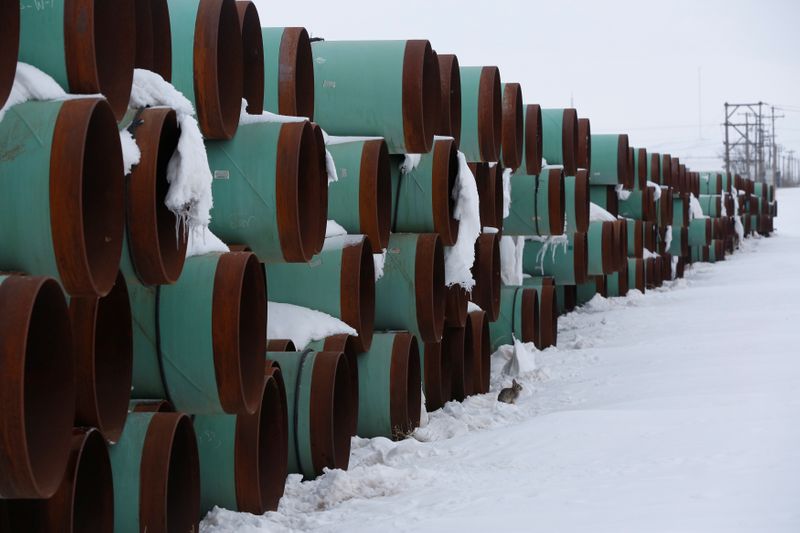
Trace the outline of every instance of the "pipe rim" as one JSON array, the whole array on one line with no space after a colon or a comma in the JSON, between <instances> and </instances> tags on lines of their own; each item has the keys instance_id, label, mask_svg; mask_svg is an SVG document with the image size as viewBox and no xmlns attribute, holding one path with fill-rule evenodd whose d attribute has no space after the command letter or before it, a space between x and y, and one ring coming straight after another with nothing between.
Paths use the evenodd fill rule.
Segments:
<instances>
[{"instance_id":1,"label":"pipe rim","mask_svg":"<svg viewBox=\"0 0 800 533\"><path fill-rule=\"evenodd\" d=\"M558 168L550 168L548 174L548 212L549 219L548 223L550 230L553 235L560 235L564 233L565 210L565 198L564 177L562 169Z\"/></svg>"},{"instance_id":2,"label":"pipe rim","mask_svg":"<svg viewBox=\"0 0 800 533\"><path fill-rule=\"evenodd\" d=\"M72 327L76 385L76 408L75 421L77 426L96 427L109 442L117 442L122 433L127 415L130 397L133 368L133 340L132 319L129 295L124 277L120 272L114 287L107 296L100 298L72 298L69 307L70 320Z\"/></svg>"},{"instance_id":3,"label":"pipe rim","mask_svg":"<svg viewBox=\"0 0 800 533\"><path fill-rule=\"evenodd\" d=\"M424 355L421 359L424 367L423 376L423 380L426 403L426 411L430 412L441 408L448 400L450 395L451 385L450 375L451 371L450 366L449 353L443 349L442 340L435 342L424 342Z\"/></svg>"},{"instance_id":4,"label":"pipe rim","mask_svg":"<svg viewBox=\"0 0 800 533\"><path fill-rule=\"evenodd\" d=\"M100 433L95 428L83 429L74 428L72 434L72 445L69 463L65 477L59 489L53 497L45 503L48 524L53 530L57 530L65 524L70 524L69 531L111 531L113 527L113 483L111 465L106 443Z\"/></svg>"},{"instance_id":5,"label":"pipe rim","mask_svg":"<svg viewBox=\"0 0 800 533\"><path fill-rule=\"evenodd\" d=\"M267 405L271 407L275 404L279 417L271 420L276 426L268 426L265 433L273 437L261 441L261 448L267 448L266 455L271 458L269 465L271 469L266 490L262 489L262 498L266 503L266 508L270 510L276 510L285 489L285 481L288 474L288 410L285 386L279 365L273 361L265 360L265 370Z\"/></svg>"},{"instance_id":6,"label":"pipe rim","mask_svg":"<svg viewBox=\"0 0 800 533\"><path fill-rule=\"evenodd\" d=\"M591 135L590 118L578 118L578 124L577 165L579 169L585 169L587 177L590 171L591 153Z\"/></svg>"},{"instance_id":7,"label":"pipe rim","mask_svg":"<svg viewBox=\"0 0 800 533\"><path fill-rule=\"evenodd\" d=\"M55 125L51 150L50 177L50 210L53 245L61 282L67 293L73 296L103 296L109 292L115 281L121 255L124 226L124 184L122 172L122 155L114 117L107 102L96 98L82 98L63 102Z\"/></svg>"},{"instance_id":8,"label":"pipe rim","mask_svg":"<svg viewBox=\"0 0 800 533\"><path fill-rule=\"evenodd\" d=\"M628 177L629 163L628 159L629 155L629 142L627 134L619 134L617 138L617 165L618 183L625 184L633 183Z\"/></svg>"},{"instance_id":9,"label":"pipe rim","mask_svg":"<svg viewBox=\"0 0 800 533\"><path fill-rule=\"evenodd\" d=\"M635 274L634 278L635 288L644 293L646 292L645 283L645 266L644 259L640 258L634 258L634 264Z\"/></svg>"},{"instance_id":10,"label":"pipe rim","mask_svg":"<svg viewBox=\"0 0 800 533\"><path fill-rule=\"evenodd\" d=\"M574 176L577 172L577 149L579 141L578 132L579 127L577 115L577 111L573 108L565 108L562 114L562 154L564 165L564 174Z\"/></svg>"},{"instance_id":11,"label":"pipe rim","mask_svg":"<svg viewBox=\"0 0 800 533\"><path fill-rule=\"evenodd\" d=\"M624 182L622 182L624 187L625 188L630 190L633 189L637 180L637 176L636 169L634 163L634 151L635 151L633 147L629 147L627 155L627 169L626 178Z\"/></svg>"},{"instance_id":12,"label":"pipe rim","mask_svg":"<svg viewBox=\"0 0 800 533\"><path fill-rule=\"evenodd\" d=\"M537 104L530 104L525 106L524 135L524 144L523 148L524 152L526 165L525 172L530 175L537 175L541 172L542 148L543 140L541 106Z\"/></svg>"},{"instance_id":13,"label":"pipe rim","mask_svg":"<svg viewBox=\"0 0 800 533\"><path fill-rule=\"evenodd\" d=\"M314 85L313 60L311 45L307 30L303 27L285 27L282 35L279 52L278 101L279 113L283 115L306 117L313 121L315 92Z\"/></svg>"},{"instance_id":14,"label":"pipe rim","mask_svg":"<svg viewBox=\"0 0 800 533\"><path fill-rule=\"evenodd\" d=\"M456 283L447 287L446 292L445 325L451 327L463 327L466 323L468 311L468 300L469 296L467 291L461 285Z\"/></svg>"},{"instance_id":15,"label":"pipe rim","mask_svg":"<svg viewBox=\"0 0 800 533\"><path fill-rule=\"evenodd\" d=\"M626 270L625 265L627 257L628 233L627 222L623 220L619 220L615 223L617 224L618 240L617 271Z\"/></svg>"},{"instance_id":16,"label":"pipe rim","mask_svg":"<svg viewBox=\"0 0 800 533\"><path fill-rule=\"evenodd\" d=\"M346 357L340 352L323 351L316 354L312 379L311 394L310 430L311 454L315 472L321 473L324 468L335 468L348 469L352 429L356 424L352 402L350 370Z\"/></svg>"},{"instance_id":17,"label":"pipe rim","mask_svg":"<svg viewBox=\"0 0 800 533\"><path fill-rule=\"evenodd\" d=\"M264 70L265 70L263 41L259 16L255 4L249 0L236 0L236 7L242 41L243 97L247 102L247 113L257 115L263 114L264 106Z\"/></svg>"},{"instance_id":18,"label":"pipe rim","mask_svg":"<svg viewBox=\"0 0 800 533\"><path fill-rule=\"evenodd\" d=\"M540 310L539 317L539 326L536 337L537 343L537 347L542 350L552 346L556 346L557 340L557 329L558 313L555 286L551 285L543 285L538 292Z\"/></svg>"},{"instance_id":19,"label":"pipe rim","mask_svg":"<svg viewBox=\"0 0 800 533\"><path fill-rule=\"evenodd\" d=\"M298 351L295 346L291 339L268 339L266 345L266 352L293 352Z\"/></svg>"},{"instance_id":20,"label":"pipe rim","mask_svg":"<svg viewBox=\"0 0 800 533\"><path fill-rule=\"evenodd\" d=\"M486 312L490 321L496 320L500 311L500 288L501 284L499 243L498 234L490 233L481 233L476 240L475 249L475 261L472 268L472 273L476 283L472 290L472 300Z\"/></svg>"},{"instance_id":21,"label":"pipe rim","mask_svg":"<svg viewBox=\"0 0 800 533\"><path fill-rule=\"evenodd\" d=\"M72 375L73 371L71 331L67 306L61 288L55 280L43 277L11 276L0 283L0 316L4 317L0 326L3 342L0 346L0 376L4 377L0 392L3 408L0 412L0 431L4 436L4 446L0 447L0 467L11 475L0 478L0 489L5 497L24 498L50 498L58 488L68 461L70 446L70 430L74 418L75 388L73 380L59 378ZM38 376L34 374L46 368L48 375Z\"/></svg>"},{"instance_id":22,"label":"pipe rim","mask_svg":"<svg viewBox=\"0 0 800 533\"><path fill-rule=\"evenodd\" d=\"M407 153L427 153L431 151L435 131L440 119L441 109L441 80L437 55L432 49L428 40L408 40L406 44L403 63L402 84L402 99L404 142Z\"/></svg>"},{"instance_id":23,"label":"pipe rim","mask_svg":"<svg viewBox=\"0 0 800 533\"><path fill-rule=\"evenodd\" d=\"M322 128L317 123L310 123L316 148L317 161L316 170L320 178L319 184L321 188L321 194L316 198L320 203L317 205L311 205L310 207L319 211L322 215L317 217L316 233L314 239L316 244L311 255L315 255L321 252L323 247L327 230L328 198L327 152Z\"/></svg>"},{"instance_id":24,"label":"pipe rim","mask_svg":"<svg viewBox=\"0 0 800 533\"><path fill-rule=\"evenodd\" d=\"M200 513L200 490L199 457L194 429L190 417L182 413L166 413L161 412L153 415L149 424L142 449L140 476L140 485L146 489L140 491L140 503L139 514L140 528L144 531L192 531L198 529Z\"/></svg>"},{"instance_id":25,"label":"pipe rim","mask_svg":"<svg viewBox=\"0 0 800 533\"><path fill-rule=\"evenodd\" d=\"M494 215L493 210L494 203L488 200L493 197L493 192L492 185L489 181L489 175L490 169L487 163L479 162L468 162L468 166L475 179L479 198L479 211L481 227L491 226L494 222Z\"/></svg>"},{"instance_id":26,"label":"pipe rim","mask_svg":"<svg viewBox=\"0 0 800 533\"><path fill-rule=\"evenodd\" d=\"M501 129L501 154L504 166L508 168L516 169L521 165L524 147L524 137L525 127L523 111L523 101L521 85L515 82L503 84L503 95Z\"/></svg>"},{"instance_id":27,"label":"pipe rim","mask_svg":"<svg viewBox=\"0 0 800 533\"><path fill-rule=\"evenodd\" d=\"M489 391L490 371L490 362L491 352L489 334L489 323L485 311L481 310L469 312L468 321L472 336L473 372L473 392L479 394L485 393Z\"/></svg>"},{"instance_id":28,"label":"pipe rim","mask_svg":"<svg viewBox=\"0 0 800 533\"><path fill-rule=\"evenodd\" d=\"M255 255L248 252L231 252L220 255L214 279L212 318L212 336L215 372L220 402L225 412L234 414L255 413L261 398L264 341L267 329L266 302L266 290L263 271Z\"/></svg>"},{"instance_id":29,"label":"pipe rim","mask_svg":"<svg viewBox=\"0 0 800 533\"><path fill-rule=\"evenodd\" d=\"M198 122L205 137L212 139L231 139L238 128L242 97L244 93L244 71L241 30L235 0L200 0L195 23L193 55L194 73L194 88Z\"/></svg>"},{"instance_id":30,"label":"pipe rim","mask_svg":"<svg viewBox=\"0 0 800 533\"><path fill-rule=\"evenodd\" d=\"M609 221L602 222L601 241L602 265L602 270L603 276L614 272L616 265L616 251L618 249L615 245L615 235L614 237L615 222Z\"/></svg>"},{"instance_id":31,"label":"pipe rim","mask_svg":"<svg viewBox=\"0 0 800 533\"><path fill-rule=\"evenodd\" d=\"M503 100L499 68L492 66L483 66L481 70L478 93L478 143L481 160L485 162L499 161L502 137Z\"/></svg>"},{"instance_id":32,"label":"pipe rim","mask_svg":"<svg viewBox=\"0 0 800 533\"><path fill-rule=\"evenodd\" d=\"M323 351L342 352L347 360L350 372L351 390L351 400L354 412L353 420L354 424L351 430L351 435L356 435L357 431L357 424L359 408L358 363L358 355L364 352L357 344L357 337L346 334L337 334L325 338L323 345Z\"/></svg>"},{"instance_id":33,"label":"pipe rim","mask_svg":"<svg viewBox=\"0 0 800 533\"><path fill-rule=\"evenodd\" d=\"M587 232L575 232L573 235L573 258L574 280L576 284L586 283L588 279L588 249Z\"/></svg>"},{"instance_id":34,"label":"pipe rim","mask_svg":"<svg viewBox=\"0 0 800 533\"><path fill-rule=\"evenodd\" d=\"M639 258L643 257L644 243L644 222L640 220L634 220L633 226L634 230L634 257Z\"/></svg>"},{"instance_id":35,"label":"pipe rim","mask_svg":"<svg viewBox=\"0 0 800 533\"><path fill-rule=\"evenodd\" d=\"M501 232L504 224L503 211L504 198L503 195L503 168L499 163L493 167L490 167L488 176L491 183L491 198L493 201L494 226Z\"/></svg>"},{"instance_id":36,"label":"pipe rim","mask_svg":"<svg viewBox=\"0 0 800 533\"><path fill-rule=\"evenodd\" d=\"M422 340L429 342L434 342L442 339L444 327L445 296L444 261L442 244L438 234L420 234L417 239L415 263L415 293L417 316L417 323Z\"/></svg>"},{"instance_id":37,"label":"pipe rim","mask_svg":"<svg viewBox=\"0 0 800 533\"><path fill-rule=\"evenodd\" d=\"M456 202L452 195L457 183L459 166L455 142L450 139L442 139L434 142L433 150L432 175L432 203L434 228L439 235L443 246L453 246L457 240L459 223L454 217Z\"/></svg>"},{"instance_id":38,"label":"pipe rim","mask_svg":"<svg viewBox=\"0 0 800 533\"><path fill-rule=\"evenodd\" d=\"M657 184L661 184L660 174L661 176L661 155L657 153L649 153L650 169L650 174L647 179Z\"/></svg>"},{"instance_id":39,"label":"pipe rim","mask_svg":"<svg viewBox=\"0 0 800 533\"><path fill-rule=\"evenodd\" d=\"M366 141L363 145L359 178L359 213L360 227L363 233L369 237L373 253L379 253L388 246L391 222L391 174L388 150L384 139Z\"/></svg>"},{"instance_id":40,"label":"pipe rim","mask_svg":"<svg viewBox=\"0 0 800 533\"><path fill-rule=\"evenodd\" d=\"M175 412L174 406L168 400L136 400L135 403L131 402L132 407L131 412L144 413L151 412L155 413L162 412Z\"/></svg>"},{"instance_id":41,"label":"pipe rim","mask_svg":"<svg viewBox=\"0 0 800 533\"><path fill-rule=\"evenodd\" d=\"M167 0L140 0L134 2L136 46L134 63L134 67L149 70L158 74L167 81L171 81L172 67L172 55L170 18Z\"/></svg>"},{"instance_id":42,"label":"pipe rim","mask_svg":"<svg viewBox=\"0 0 800 533\"><path fill-rule=\"evenodd\" d=\"M574 209L575 213L576 225L575 231L584 233L588 230L590 218L589 183L588 169L578 169L575 178L575 204Z\"/></svg>"},{"instance_id":43,"label":"pipe rim","mask_svg":"<svg viewBox=\"0 0 800 533\"><path fill-rule=\"evenodd\" d=\"M0 109L4 106L12 88L15 76L18 54L20 31L20 8L19 3L12 0L0 1L0 20L3 20L3 31L0 35Z\"/></svg>"},{"instance_id":44,"label":"pipe rim","mask_svg":"<svg viewBox=\"0 0 800 533\"><path fill-rule=\"evenodd\" d=\"M466 326L460 327L449 327L445 329L443 341L444 348L449 352L449 356L451 363L451 392L449 396L449 400L462 401L471 394L472 372L472 358L467 356L466 345L467 347L466 330Z\"/></svg>"},{"instance_id":45,"label":"pipe rim","mask_svg":"<svg viewBox=\"0 0 800 533\"><path fill-rule=\"evenodd\" d=\"M521 341L525 343L533 341L536 345L540 324L539 303L538 292L535 288L521 288L522 293L521 304Z\"/></svg>"},{"instance_id":46,"label":"pipe rim","mask_svg":"<svg viewBox=\"0 0 800 533\"><path fill-rule=\"evenodd\" d=\"M441 79L441 117L436 134L444 136L449 136L454 138L456 146L460 145L461 129L461 96L460 69L457 56L452 54L438 55L438 59Z\"/></svg>"},{"instance_id":47,"label":"pipe rim","mask_svg":"<svg viewBox=\"0 0 800 533\"><path fill-rule=\"evenodd\" d=\"M178 145L179 132L175 110L169 108L145 108L128 129L133 135L140 149L140 162L133 168L130 178L126 179L126 216L129 251L138 278L146 285L170 284L176 282L183 268L188 241L186 231L176 231L177 217L164 205L169 188L167 177L167 166Z\"/></svg>"},{"instance_id":48,"label":"pipe rim","mask_svg":"<svg viewBox=\"0 0 800 533\"><path fill-rule=\"evenodd\" d=\"M344 322L356 329L358 336L353 338L357 351L364 352L369 351L373 336L375 308L375 283L374 262L368 236L364 236L359 242L344 247L342 251L340 282L340 297L341 317Z\"/></svg>"},{"instance_id":49,"label":"pipe rim","mask_svg":"<svg viewBox=\"0 0 800 533\"><path fill-rule=\"evenodd\" d=\"M421 395L419 391L422 382L419 350L416 338L408 332L398 332L393 339L391 358L390 379L390 415L393 437L396 441L403 438L419 426L421 413Z\"/></svg>"},{"instance_id":50,"label":"pipe rim","mask_svg":"<svg viewBox=\"0 0 800 533\"><path fill-rule=\"evenodd\" d=\"M618 195L614 187L606 187L606 210L615 217L618 217L619 213L619 200Z\"/></svg>"},{"instance_id":51,"label":"pipe rim","mask_svg":"<svg viewBox=\"0 0 800 533\"><path fill-rule=\"evenodd\" d=\"M637 148L637 162L638 180L639 188L643 189L647 188L648 175L647 172L647 150L644 148Z\"/></svg>"}]
</instances>

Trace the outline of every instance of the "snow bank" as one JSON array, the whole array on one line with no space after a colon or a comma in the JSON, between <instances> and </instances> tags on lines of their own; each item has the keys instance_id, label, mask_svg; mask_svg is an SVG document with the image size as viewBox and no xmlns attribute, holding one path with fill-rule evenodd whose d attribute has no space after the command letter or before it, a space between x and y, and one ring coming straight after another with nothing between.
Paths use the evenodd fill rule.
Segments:
<instances>
[{"instance_id":1,"label":"snow bank","mask_svg":"<svg viewBox=\"0 0 800 533\"><path fill-rule=\"evenodd\" d=\"M617 219L613 215L603 208L596 204L590 201L590 221L616 221Z\"/></svg>"},{"instance_id":2,"label":"snow bank","mask_svg":"<svg viewBox=\"0 0 800 533\"><path fill-rule=\"evenodd\" d=\"M523 279L522 262L525 238L521 237L502 236L500 243L501 275L501 282L506 285L521 285Z\"/></svg>"},{"instance_id":3,"label":"snow bank","mask_svg":"<svg viewBox=\"0 0 800 533\"><path fill-rule=\"evenodd\" d=\"M211 232L207 226L190 226L188 229L188 238L186 258L216 252L229 252L230 250L227 245Z\"/></svg>"},{"instance_id":4,"label":"snow bank","mask_svg":"<svg viewBox=\"0 0 800 533\"><path fill-rule=\"evenodd\" d=\"M457 239L455 245L444 248L445 268L445 281L448 286L458 284L468 291L472 290L475 283L471 271L475 258L475 243L481 231L478 193L477 186L474 176L469 168L464 154L460 150L457 154L458 160L458 174L452 194L455 205L453 216L459 223Z\"/></svg>"},{"instance_id":5,"label":"snow bank","mask_svg":"<svg viewBox=\"0 0 800 533\"><path fill-rule=\"evenodd\" d=\"M339 319L319 311L291 304L274 302L270 301L268 305L268 322L267 339L291 339L298 350L304 349L310 342L323 339L329 336L345 333L356 336L357 332L350 326Z\"/></svg>"},{"instance_id":6,"label":"snow bank","mask_svg":"<svg viewBox=\"0 0 800 533\"><path fill-rule=\"evenodd\" d=\"M533 342L524 343L515 338L513 345L502 345L498 349L491 357L492 378L506 381L537 371L536 356L537 350Z\"/></svg>"}]
</instances>

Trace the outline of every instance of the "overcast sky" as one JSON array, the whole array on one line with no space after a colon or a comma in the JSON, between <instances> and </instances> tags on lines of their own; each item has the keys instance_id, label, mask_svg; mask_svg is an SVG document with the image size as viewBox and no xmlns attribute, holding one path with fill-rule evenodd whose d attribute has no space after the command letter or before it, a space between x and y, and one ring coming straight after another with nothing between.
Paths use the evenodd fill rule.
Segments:
<instances>
[{"instance_id":1,"label":"overcast sky","mask_svg":"<svg viewBox=\"0 0 800 533\"><path fill-rule=\"evenodd\" d=\"M356 0L318 1L314 0L257 0L262 26L305 26L311 34L331 40L428 38L439 53L456 53L461 65L498 65L502 80L521 82L525 103L538 103L545 107L564 107L573 102L580 116L590 117L593 132L628 132L632 145L677 155L695 170L721 168L723 102L764 102L782 107L776 126L778 142L800 154L800 0L730 1L706 0L523 1L505 0L406 0L391 2Z\"/></svg>"}]
</instances>

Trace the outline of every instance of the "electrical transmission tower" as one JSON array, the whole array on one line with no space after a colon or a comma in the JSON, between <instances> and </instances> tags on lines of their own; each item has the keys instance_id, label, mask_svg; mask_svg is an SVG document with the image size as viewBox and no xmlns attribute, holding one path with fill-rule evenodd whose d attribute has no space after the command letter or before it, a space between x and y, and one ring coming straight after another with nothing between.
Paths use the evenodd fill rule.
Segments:
<instances>
[{"instance_id":1,"label":"electrical transmission tower","mask_svg":"<svg viewBox=\"0 0 800 533\"><path fill-rule=\"evenodd\" d=\"M775 106L771 107L770 116L765 115L767 104L760 101L756 103L725 103L725 139L724 143L726 172L736 173L759 182L767 182L767 168L771 169L769 179L774 185L779 179L780 172L777 152L778 148L775 132L775 120L784 116L775 114ZM767 120L771 120L771 132L767 126Z\"/></svg>"}]
</instances>

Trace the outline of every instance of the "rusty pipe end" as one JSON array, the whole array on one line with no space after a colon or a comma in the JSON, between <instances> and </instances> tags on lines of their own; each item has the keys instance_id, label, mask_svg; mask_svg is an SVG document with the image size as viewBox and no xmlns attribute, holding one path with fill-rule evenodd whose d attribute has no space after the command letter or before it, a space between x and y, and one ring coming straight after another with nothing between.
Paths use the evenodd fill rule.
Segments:
<instances>
[{"instance_id":1,"label":"rusty pipe end","mask_svg":"<svg viewBox=\"0 0 800 533\"><path fill-rule=\"evenodd\" d=\"M140 68L152 71L160 75L167 81L171 81L172 69L172 45L169 9L167 0L139 0L134 3L135 15L135 23L136 47L134 64L135 68Z\"/></svg>"},{"instance_id":2,"label":"rusty pipe end","mask_svg":"<svg viewBox=\"0 0 800 533\"><path fill-rule=\"evenodd\" d=\"M489 321L485 312L477 310L469 313L467 322L467 326L470 330L472 344L467 346L467 350L471 352L473 359L473 392L477 394L488 392L490 383L491 360L490 362L491 353L489 333Z\"/></svg>"},{"instance_id":3,"label":"rusty pipe end","mask_svg":"<svg viewBox=\"0 0 800 533\"><path fill-rule=\"evenodd\" d=\"M530 104L525 106L525 121L524 125L525 131L524 135L525 141L523 146L525 157L526 166L525 171L528 175L537 175L541 172L542 148L543 140L541 106L537 104Z\"/></svg>"},{"instance_id":4,"label":"rusty pipe end","mask_svg":"<svg viewBox=\"0 0 800 533\"><path fill-rule=\"evenodd\" d=\"M423 341L428 342L441 341L444 327L445 296L444 261L442 244L438 234L423 234L418 237L416 250L415 269L415 287L417 318L417 324Z\"/></svg>"},{"instance_id":5,"label":"rusty pipe end","mask_svg":"<svg viewBox=\"0 0 800 533\"><path fill-rule=\"evenodd\" d=\"M503 98L499 69L494 66L486 66L481 69L478 93L478 142L481 160L485 162L499 161L502 138Z\"/></svg>"},{"instance_id":6,"label":"rusty pipe end","mask_svg":"<svg viewBox=\"0 0 800 533\"><path fill-rule=\"evenodd\" d=\"M369 238L365 236L360 242L345 247L342 251L342 261L340 287L340 294L341 319L356 330L358 336L353 338L359 352L365 352L369 350L373 336L375 307L375 284L374 263Z\"/></svg>"},{"instance_id":7,"label":"rusty pipe end","mask_svg":"<svg viewBox=\"0 0 800 533\"><path fill-rule=\"evenodd\" d=\"M243 97L247 102L247 113L258 115L264 111L264 52L261 25L257 9L254 3L249 0L236 0L236 6L242 40L243 64Z\"/></svg>"},{"instance_id":8,"label":"rusty pipe end","mask_svg":"<svg viewBox=\"0 0 800 533\"><path fill-rule=\"evenodd\" d=\"M454 284L447 287L446 292L445 325L449 327L462 327L466 324L467 316L468 300L469 296L468 292L460 284Z\"/></svg>"},{"instance_id":9,"label":"rusty pipe end","mask_svg":"<svg viewBox=\"0 0 800 533\"><path fill-rule=\"evenodd\" d=\"M436 135L449 136L454 138L456 146L460 144L461 128L461 96L460 69L457 56L452 54L439 54L438 58L440 74L441 100L441 114L439 124L436 130Z\"/></svg>"},{"instance_id":10,"label":"rusty pipe end","mask_svg":"<svg viewBox=\"0 0 800 533\"><path fill-rule=\"evenodd\" d=\"M353 425L351 429L351 435L357 434L357 424L359 408L358 359L359 354L364 352L359 345L358 337L346 334L337 334L325 338L323 345L323 351L342 352L347 360L350 372L351 394L351 400L354 410Z\"/></svg>"},{"instance_id":11,"label":"rusty pipe end","mask_svg":"<svg viewBox=\"0 0 800 533\"><path fill-rule=\"evenodd\" d=\"M314 86L313 59L309 35L304 27L286 27L281 38L279 53L278 94L278 106L280 114L292 116L306 117L313 121L315 91Z\"/></svg>"},{"instance_id":12,"label":"rusty pipe end","mask_svg":"<svg viewBox=\"0 0 800 533\"><path fill-rule=\"evenodd\" d=\"M503 95L501 129L501 152L503 164L506 168L517 169L521 164L523 155L524 129L523 99L521 85L517 83L505 83L503 90Z\"/></svg>"},{"instance_id":13,"label":"rusty pipe end","mask_svg":"<svg viewBox=\"0 0 800 533\"><path fill-rule=\"evenodd\" d=\"M539 304L539 324L535 340L538 349L545 349L552 346L556 346L557 342L557 334L558 312L556 293L556 289L554 285L543 285L538 292Z\"/></svg>"},{"instance_id":14,"label":"rusty pipe end","mask_svg":"<svg viewBox=\"0 0 800 533\"><path fill-rule=\"evenodd\" d=\"M432 149L434 133L440 120L441 110L441 81L438 58L427 40L409 40L406 44L403 63L402 86L403 125L405 148L408 153L427 153Z\"/></svg>"},{"instance_id":15,"label":"rusty pipe end","mask_svg":"<svg viewBox=\"0 0 800 533\"><path fill-rule=\"evenodd\" d=\"M591 135L590 120L587 118L578 118L578 132L577 165L579 169L585 169L588 176L590 171L591 155Z\"/></svg>"},{"instance_id":16,"label":"rusty pipe end","mask_svg":"<svg viewBox=\"0 0 800 533\"><path fill-rule=\"evenodd\" d=\"M500 290L501 282L500 263L499 234L491 233L485 233L479 235L475 245L475 261L472 268L472 272L475 282L472 292L471 299L487 313L489 321L497 320L500 310Z\"/></svg>"},{"instance_id":17,"label":"rusty pipe end","mask_svg":"<svg viewBox=\"0 0 800 533\"><path fill-rule=\"evenodd\" d=\"M465 348L466 341L465 336L466 327L449 327L445 329L442 343L443 349L447 351L450 362L450 381L451 385L450 394L447 400L463 401L469 395L471 390L472 374L472 358L467 356Z\"/></svg>"},{"instance_id":18,"label":"rusty pipe end","mask_svg":"<svg viewBox=\"0 0 800 533\"><path fill-rule=\"evenodd\" d=\"M575 179L575 207L574 205L576 224L577 227L572 229L578 232L588 232L590 213L590 206L589 179L588 170L580 168L576 174Z\"/></svg>"},{"instance_id":19,"label":"rusty pipe end","mask_svg":"<svg viewBox=\"0 0 800 533\"><path fill-rule=\"evenodd\" d=\"M539 301L538 291L533 288L521 288L522 295L521 304L521 342L531 342L538 343L537 339L540 326Z\"/></svg>"},{"instance_id":20,"label":"rusty pipe end","mask_svg":"<svg viewBox=\"0 0 800 533\"><path fill-rule=\"evenodd\" d=\"M644 259L640 258L635 258L635 264L634 277L635 288L644 293L646 289L645 286L645 263Z\"/></svg>"},{"instance_id":21,"label":"rusty pipe end","mask_svg":"<svg viewBox=\"0 0 800 533\"><path fill-rule=\"evenodd\" d=\"M564 172L566 175L573 176L577 174L577 155L579 140L579 128L577 112L574 108L567 108L563 110L562 121L562 154L564 165Z\"/></svg>"},{"instance_id":22,"label":"rusty pipe end","mask_svg":"<svg viewBox=\"0 0 800 533\"><path fill-rule=\"evenodd\" d=\"M629 157L631 154L629 147L628 134L621 134L618 136L617 155L617 165L618 183L624 184L628 188L632 188L628 185L632 184L632 180L628 173L632 166Z\"/></svg>"},{"instance_id":23,"label":"rusty pipe end","mask_svg":"<svg viewBox=\"0 0 800 533\"><path fill-rule=\"evenodd\" d=\"M433 148L432 191L432 203L434 228L439 235L443 246L453 246L457 240L458 234L459 221L454 218L456 203L453 193L456 186L458 174L458 166L457 149L454 141L447 139L435 141Z\"/></svg>"},{"instance_id":24,"label":"rusty pipe end","mask_svg":"<svg viewBox=\"0 0 800 533\"><path fill-rule=\"evenodd\" d=\"M420 425L421 405L420 385L422 381L419 347L415 336L407 332L399 332L393 340L390 373L390 415L393 438L402 439Z\"/></svg>"},{"instance_id":25,"label":"rusty pipe end","mask_svg":"<svg viewBox=\"0 0 800 533\"><path fill-rule=\"evenodd\" d=\"M588 245L587 234L584 232L575 232L573 235L573 257L574 279L576 284L586 283L588 276Z\"/></svg>"},{"instance_id":26,"label":"rusty pipe end","mask_svg":"<svg viewBox=\"0 0 800 533\"><path fill-rule=\"evenodd\" d=\"M450 357L450 352L444 347L444 337L441 341L424 343L424 374L423 378L426 401L426 410L430 412L439 409L451 398L452 388L452 373Z\"/></svg>"},{"instance_id":27,"label":"rusty pipe end","mask_svg":"<svg viewBox=\"0 0 800 533\"><path fill-rule=\"evenodd\" d=\"M391 174L388 150L384 139L365 141L362 153L359 179L361 185L359 191L359 218L362 232L370 238L373 253L379 253L388 246L391 222Z\"/></svg>"},{"instance_id":28,"label":"rusty pipe end","mask_svg":"<svg viewBox=\"0 0 800 533\"><path fill-rule=\"evenodd\" d=\"M356 424L355 407L352 403L352 386L349 365L343 353L325 351L317 353L313 371L311 390L311 413L310 417L311 451L314 468L317 473L322 473L323 468L348 468L352 430Z\"/></svg>"},{"instance_id":29,"label":"rusty pipe end","mask_svg":"<svg viewBox=\"0 0 800 533\"><path fill-rule=\"evenodd\" d=\"M603 274L610 274L614 272L616 268L616 256L618 248L615 246L616 240L614 235L615 229L615 222L611 221L606 221L602 223L601 240L602 266Z\"/></svg>"},{"instance_id":30,"label":"rusty pipe end","mask_svg":"<svg viewBox=\"0 0 800 533\"><path fill-rule=\"evenodd\" d=\"M548 174L548 206L549 226L553 235L560 235L564 233L565 210L565 199L564 176L561 168L550 168Z\"/></svg>"},{"instance_id":31,"label":"rusty pipe end","mask_svg":"<svg viewBox=\"0 0 800 533\"><path fill-rule=\"evenodd\" d=\"M644 148L637 148L637 161L636 176L639 189L644 190L647 186L648 177L647 170L647 150Z\"/></svg>"}]
</instances>

